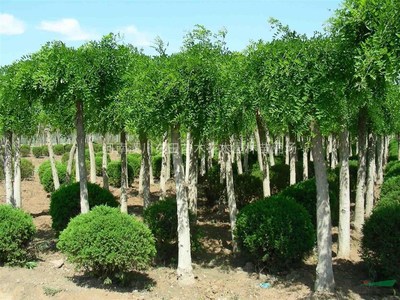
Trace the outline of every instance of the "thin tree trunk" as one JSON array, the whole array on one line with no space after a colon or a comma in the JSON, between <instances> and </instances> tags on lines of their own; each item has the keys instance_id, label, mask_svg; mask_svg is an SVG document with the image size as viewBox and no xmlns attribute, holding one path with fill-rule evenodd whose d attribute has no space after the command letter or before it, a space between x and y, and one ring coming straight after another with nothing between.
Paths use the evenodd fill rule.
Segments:
<instances>
[{"instance_id":1,"label":"thin tree trunk","mask_svg":"<svg viewBox=\"0 0 400 300\"><path fill-rule=\"evenodd\" d=\"M330 153L331 155L332 149L332 135L330 135L325 139L326 143L326 156L327 166L330 166L331 157Z\"/></svg>"},{"instance_id":2,"label":"thin tree trunk","mask_svg":"<svg viewBox=\"0 0 400 300\"><path fill-rule=\"evenodd\" d=\"M13 190L15 205L16 207L21 208L21 203L22 205L21 198L21 165L20 144L20 138L17 134L14 137L14 175Z\"/></svg>"},{"instance_id":3,"label":"thin tree trunk","mask_svg":"<svg viewBox=\"0 0 400 300\"><path fill-rule=\"evenodd\" d=\"M269 162L270 166L274 166L275 164L274 151L273 147L273 143L271 143L272 140L269 133L269 130L266 130L266 143L268 146Z\"/></svg>"},{"instance_id":4,"label":"thin tree trunk","mask_svg":"<svg viewBox=\"0 0 400 300\"><path fill-rule=\"evenodd\" d=\"M200 168L200 175L203 176L206 174L206 154L204 150L201 151Z\"/></svg>"},{"instance_id":5,"label":"thin tree trunk","mask_svg":"<svg viewBox=\"0 0 400 300\"><path fill-rule=\"evenodd\" d=\"M90 162L90 182L92 183L96 183L96 169L95 156L93 144L93 137L91 133L88 137L89 158Z\"/></svg>"},{"instance_id":6,"label":"thin tree trunk","mask_svg":"<svg viewBox=\"0 0 400 300\"><path fill-rule=\"evenodd\" d=\"M256 117L257 128L257 132L259 136L260 146L261 161L262 165L263 179L263 196L268 198L271 194L270 185L270 176L269 163L268 158L269 146L267 143L267 133L266 135L267 130L264 123L262 118L259 112L257 112Z\"/></svg>"},{"instance_id":7,"label":"thin tree trunk","mask_svg":"<svg viewBox=\"0 0 400 300\"><path fill-rule=\"evenodd\" d=\"M143 206L145 210L150 204L150 166L149 161L148 144L148 140L146 135L142 133L139 136L141 148L142 156L143 176L142 175L143 201Z\"/></svg>"},{"instance_id":8,"label":"thin tree trunk","mask_svg":"<svg viewBox=\"0 0 400 300\"><path fill-rule=\"evenodd\" d=\"M4 154L4 171L5 179L6 199L6 203L11 205L15 207L16 205L14 198L13 188L13 184L12 161L12 132L10 131L6 131L5 134L5 140L4 147L5 147Z\"/></svg>"},{"instance_id":9,"label":"thin tree trunk","mask_svg":"<svg viewBox=\"0 0 400 300\"><path fill-rule=\"evenodd\" d=\"M139 195L142 195L143 197L143 189L144 173L144 164L143 155L141 159L141 164L139 178L139 185L138 189ZM142 148L141 147L141 150L142 152ZM140 146L142 147L142 145Z\"/></svg>"},{"instance_id":10,"label":"thin tree trunk","mask_svg":"<svg viewBox=\"0 0 400 300\"><path fill-rule=\"evenodd\" d=\"M296 182L296 159L297 153L296 140L296 136L291 130L289 133L289 151L290 171L290 185L294 185Z\"/></svg>"},{"instance_id":11,"label":"thin tree trunk","mask_svg":"<svg viewBox=\"0 0 400 300\"><path fill-rule=\"evenodd\" d=\"M257 156L260 170L263 171L263 159L262 154L261 135L258 129L256 129L255 134L255 138L257 150Z\"/></svg>"},{"instance_id":12,"label":"thin tree trunk","mask_svg":"<svg viewBox=\"0 0 400 300\"><path fill-rule=\"evenodd\" d=\"M338 161L337 152L337 141L335 136L332 136L332 141L331 146L332 144L331 161L331 169L335 169L337 165Z\"/></svg>"},{"instance_id":13,"label":"thin tree trunk","mask_svg":"<svg viewBox=\"0 0 400 300\"><path fill-rule=\"evenodd\" d=\"M77 111L76 114L76 119L77 141L77 149L78 157L77 161L79 166L80 192L80 199L81 213L85 213L89 212L90 207L89 206L88 198L87 179L86 169L85 154L85 133L84 128L83 109L83 105L82 101L77 101L76 104Z\"/></svg>"},{"instance_id":14,"label":"thin tree trunk","mask_svg":"<svg viewBox=\"0 0 400 300\"><path fill-rule=\"evenodd\" d=\"M168 157L168 132L166 131L163 135L162 154L162 162L160 178L160 190L161 192L160 199L165 199L166 195L166 185L167 177Z\"/></svg>"},{"instance_id":15,"label":"thin tree trunk","mask_svg":"<svg viewBox=\"0 0 400 300\"><path fill-rule=\"evenodd\" d=\"M364 223L364 217L365 209L364 211L365 199L366 173L366 161L367 141L366 137L367 125L366 112L361 111L359 116L358 125L358 162L359 160L357 175L357 179L355 207L355 213L354 226L356 231L361 232L362 227Z\"/></svg>"},{"instance_id":16,"label":"thin tree trunk","mask_svg":"<svg viewBox=\"0 0 400 300\"><path fill-rule=\"evenodd\" d=\"M189 169L188 171L189 173L187 177L188 181L187 180L188 190L188 196L189 210L195 215L197 215L197 197L198 193L197 189L198 175L198 153L193 145L194 143L192 136L190 141L189 164Z\"/></svg>"},{"instance_id":17,"label":"thin tree trunk","mask_svg":"<svg viewBox=\"0 0 400 300\"><path fill-rule=\"evenodd\" d=\"M223 184L225 180L226 176L226 171L225 162L224 155L223 157L225 151L230 151L230 149L225 149L229 146L221 144L219 148L220 149L219 153L220 169L220 184Z\"/></svg>"},{"instance_id":18,"label":"thin tree trunk","mask_svg":"<svg viewBox=\"0 0 400 300\"><path fill-rule=\"evenodd\" d=\"M303 143L303 180L307 180L309 175L308 164L308 158L309 148L308 150L305 140Z\"/></svg>"},{"instance_id":19,"label":"thin tree trunk","mask_svg":"<svg viewBox=\"0 0 400 300\"><path fill-rule=\"evenodd\" d=\"M254 153L255 149L255 144L254 137L252 134L250 137L250 143L249 147L251 152Z\"/></svg>"},{"instance_id":20,"label":"thin tree trunk","mask_svg":"<svg viewBox=\"0 0 400 300\"><path fill-rule=\"evenodd\" d=\"M366 191L366 198L365 217L367 218L371 215L374 204L374 188L375 184L376 164L376 158L375 160L376 152L376 148L375 135L372 133L370 133L368 139L368 173Z\"/></svg>"},{"instance_id":21,"label":"thin tree trunk","mask_svg":"<svg viewBox=\"0 0 400 300\"><path fill-rule=\"evenodd\" d=\"M241 160L242 155L241 151L240 140L238 139L234 139L234 146L236 150L236 158L237 170L239 175L243 174L242 159Z\"/></svg>"},{"instance_id":22,"label":"thin tree trunk","mask_svg":"<svg viewBox=\"0 0 400 300\"><path fill-rule=\"evenodd\" d=\"M51 138L51 134L49 128L46 128L45 130L46 136L46 140L49 154L49 158L51 167L52 174L54 186L55 191L56 190L58 190L60 186L60 180L59 182L58 172L56 166L52 144Z\"/></svg>"},{"instance_id":23,"label":"thin tree trunk","mask_svg":"<svg viewBox=\"0 0 400 300\"><path fill-rule=\"evenodd\" d=\"M108 160L107 155L108 155L107 150L107 148L106 135L103 135L102 140L102 169L103 187L104 189L109 190L109 179L107 171Z\"/></svg>"},{"instance_id":24,"label":"thin tree trunk","mask_svg":"<svg viewBox=\"0 0 400 300\"><path fill-rule=\"evenodd\" d=\"M384 152L384 169L388 161L389 157L389 148L390 140L390 136L384 136L384 145L385 143Z\"/></svg>"},{"instance_id":25,"label":"thin tree trunk","mask_svg":"<svg viewBox=\"0 0 400 300\"><path fill-rule=\"evenodd\" d=\"M324 158L324 154L322 142L322 136L320 131L318 125L314 123L311 129L313 133L312 144L312 149L314 160L314 165L316 181L317 197L317 243L318 261L316 269L316 273L315 290L318 292L332 292L335 286L332 264L332 252L331 221L331 216L329 200L329 192L327 176L326 163Z\"/></svg>"},{"instance_id":26,"label":"thin tree trunk","mask_svg":"<svg viewBox=\"0 0 400 300\"><path fill-rule=\"evenodd\" d=\"M77 149L76 148L75 157L75 174L76 182L80 182L79 168L78 153Z\"/></svg>"},{"instance_id":27,"label":"thin tree trunk","mask_svg":"<svg viewBox=\"0 0 400 300\"><path fill-rule=\"evenodd\" d=\"M153 168L152 165L152 156L151 141L149 140L147 140L148 153L148 157L149 163L148 161L149 167L149 172L150 180L150 184L154 184Z\"/></svg>"},{"instance_id":28,"label":"thin tree trunk","mask_svg":"<svg viewBox=\"0 0 400 300\"><path fill-rule=\"evenodd\" d=\"M285 164L288 165L289 165L290 157L289 159L290 153L289 155L290 151L290 139L289 135L285 135Z\"/></svg>"},{"instance_id":29,"label":"thin tree trunk","mask_svg":"<svg viewBox=\"0 0 400 300\"><path fill-rule=\"evenodd\" d=\"M213 162L213 152L214 144L213 142L209 142L208 144L207 159L207 170L210 170L212 168Z\"/></svg>"},{"instance_id":30,"label":"thin tree trunk","mask_svg":"<svg viewBox=\"0 0 400 300\"><path fill-rule=\"evenodd\" d=\"M383 166L384 148L383 136L378 134L377 138L376 143L377 141L377 146L376 144L377 149L376 166L377 170L376 175L377 173L376 184L379 186L381 186L383 182Z\"/></svg>"},{"instance_id":31,"label":"thin tree trunk","mask_svg":"<svg viewBox=\"0 0 400 300\"><path fill-rule=\"evenodd\" d=\"M349 259L350 255L350 188L349 163L349 134L348 130L344 130L344 131L340 133L340 141L339 145L340 149L340 172L339 207L339 218L338 241L338 257L345 259Z\"/></svg>"},{"instance_id":32,"label":"thin tree trunk","mask_svg":"<svg viewBox=\"0 0 400 300\"><path fill-rule=\"evenodd\" d=\"M181 147L181 141L179 127L176 126L172 128L172 143L174 146L173 158L176 189L177 212L178 224L178 264L177 273L180 280L185 284L194 284L194 278L192 270L191 247L190 235L189 214L187 197L184 185L184 170L182 162Z\"/></svg>"},{"instance_id":33,"label":"thin tree trunk","mask_svg":"<svg viewBox=\"0 0 400 300\"><path fill-rule=\"evenodd\" d=\"M167 139L167 144L168 148L166 149L168 149L167 156L167 162L166 179L166 183L171 177L171 154L169 142ZM167 131L167 136L169 136L169 134ZM169 137L168 138L169 140Z\"/></svg>"},{"instance_id":34,"label":"thin tree trunk","mask_svg":"<svg viewBox=\"0 0 400 300\"><path fill-rule=\"evenodd\" d=\"M248 137L246 137L244 143L244 159L243 164L244 172L246 172L246 174L249 170L248 158L249 156L249 144Z\"/></svg>"},{"instance_id":35,"label":"thin tree trunk","mask_svg":"<svg viewBox=\"0 0 400 300\"><path fill-rule=\"evenodd\" d=\"M126 133L123 129L120 134L121 152L121 193L120 198L121 212L124 213L128 213L127 195L128 181L127 159L126 149Z\"/></svg>"},{"instance_id":36,"label":"thin tree trunk","mask_svg":"<svg viewBox=\"0 0 400 300\"><path fill-rule=\"evenodd\" d=\"M185 182L188 183L189 181L189 177L190 159L190 154L193 147L193 142L190 131L187 132L186 141L186 155L185 174Z\"/></svg>"},{"instance_id":37,"label":"thin tree trunk","mask_svg":"<svg viewBox=\"0 0 400 300\"><path fill-rule=\"evenodd\" d=\"M69 153L69 157L67 165L66 179L66 183L69 184L71 183L72 175L72 167L74 159L74 157L76 150L76 139L73 143ZM77 181L80 181L78 180L80 179L76 178Z\"/></svg>"}]
</instances>

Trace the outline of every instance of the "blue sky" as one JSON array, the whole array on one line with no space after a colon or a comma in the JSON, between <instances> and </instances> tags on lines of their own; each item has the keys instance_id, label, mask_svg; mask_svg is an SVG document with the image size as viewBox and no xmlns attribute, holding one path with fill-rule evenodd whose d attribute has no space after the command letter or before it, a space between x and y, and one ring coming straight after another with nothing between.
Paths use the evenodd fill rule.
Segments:
<instances>
[{"instance_id":1,"label":"blue sky","mask_svg":"<svg viewBox=\"0 0 400 300\"><path fill-rule=\"evenodd\" d=\"M124 34L126 41L142 49L149 54L154 54L154 50L150 47L156 36L160 36L164 41L169 43L168 52L175 52L180 50L183 36L197 24L201 24L215 32L224 27L228 30L227 42L229 49L239 51L245 49L250 40L270 40L273 33L267 21L271 17L277 18L283 23L302 33L311 34L315 31L321 31L325 22L340 5L341 1L337 0L187 0L63 0L0 0L0 65L8 64L24 55L38 50L46 41L61 40L72 46L78 46L88 40L99 38L103 35L111 32Z\"/></svg>"}]
</instances>

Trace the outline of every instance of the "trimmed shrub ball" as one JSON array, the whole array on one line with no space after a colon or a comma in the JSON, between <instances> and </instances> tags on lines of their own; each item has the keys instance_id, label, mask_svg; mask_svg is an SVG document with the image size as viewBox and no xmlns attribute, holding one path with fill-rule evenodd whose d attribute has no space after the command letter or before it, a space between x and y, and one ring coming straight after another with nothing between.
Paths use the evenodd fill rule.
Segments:
<instances>
[{"instance_id":1,"label":"trimmed shrub ball","mask_svg":"<svg viewBox=\"0 0 400 300\"><path fill-rule=\"evenodd\" d=\"M45 191L49 193L54 191L54 185L53 178L50 161L49 160L44 162L39 166L38 172L40 181ZM66 166L60 162L56 162L56 167L60 183L60 185L63 185L66 181Z\"/></svg>"},{"instance_id":2,"label":"trimmed shrub ball","mask_svg":"<svg viewBox=\"0 0 400 300\"><path fill-rule=\"evenodd\" d=\"M20 153L22 157L28 157L30 154L31 149L29 145L24 144L22 145L21 145L20 149Z\"/></svg>"},{"instance_id":3,"label":"trimmed shrub ball","mask_svg":"<svg viewBox=\"0 0 400 300\"><path fill-rule=\"evenodd\" d=\"M21 174L21 179L24 180L28 179L32 179L34 175L34 167L33 163L29 160L24 158L22 158L20 162Z\"/></svg>"},{"instance_id":4,"label":"trimmed shrub ball","mask_svg":"<svg viewBox=\"0 0 400 300\"><path fill-rule=\"evenodd\" d=\"M20 209L14 208L9 205L0 205L0 264L20 265L27 261L29 254L27 247L32 240L36 231L32 217Z\"/></svg>"},{"instance_id":5,"label":"trimmed shrub ball","mask_svg":"<svg viewBox=\"0 0 400 300\"><path fill-rule=\"evenodd\" d=\"M234 185L237 202L238 209L240 209L246 205L256 200L263 198L263 183L261 179L257 177L253 176L249 174L241 174L243 175L238 175L234 177Z\"/></svg>"},{"instance_id":6,"label":"trimmed shrub ball","mask_svg":"<svg viewBox=\"0 0 400 300\"><path fill-rule=\"evenodd\" d=\"M52 193L50 203L50 214L52 218L52 228L57 232L59 232L66 228L69 220L80 213L80 183L78 182L63 187ZM106 205L112 207L117 207L118 203L110 191L106 190L95 184L91 183L87 183L89 204L90 208L100 205Z\"/></svg>"},{"instance_id":7,"label":"trimmed shrub ball","mask_svg":"<svg viewBox=\"0 0 400 300\"><path fill-rule=\"evenodd\" d=\"M121 187L121 162L119 161L112 161L108 164L107 168L107 172L109 177L109 183L110 185L118 188ZM127 163L128 177L128 186L132 184L134 177L134 173L132 167L128 164Z\"/></svg>"},{"instance_id":8,"label":"trimmed shrub ball","mask_svg":"<svg viewBox=\"0 0 400 300\"><path fill-rule=\"evenodd\" d=\"M32 147L32 154L37 158L41 157L42 155L42 147L40 146L36 146L38 147Z\"/></svg>"},{"instance_id":9,"label":"trimmed shrub ball","mask_svg":"<svg viewBox=\"0 0 400 300\"><path fill-rule=\"evenodd\" d=\"M66 254L68 260L83 270L92 272L94 276L112 279L130 271L146 269L150 264L156 253L154 237L148 227L133 216L127 214L121 213L118 209L104 206L98 206L88 213L80 215L72 219L67 228L60 234L57 246L62 252Z\"/></svg>"},{"instance_id":10,"label":"trimmed shrub ball","mask_svg":"<svg viewBox=\"0 0 400 300\"><path fill-rule=\"evenodd\" d=\"M65 153L65 149L63 144L57 144L53 146L53 150L55 155L63 155Z\"/></svg>"},{"instance_id":11,"label":"trimmed shrub ball","mask_svg":"<svg viewBox=\"0 0 400 300\"><path fill-rule=\"evenodd\" d=\"M140 173L141 163L141 154L137 153L132 153L127 155L127 160L129 165L131 166L136 177L138 177Z\"/></svg>"},{"instance_id":12,"label":"trimmed shrub ball","mask_svg":"<svg viewBox=\"0 0 400 300\"><path fill-rule=\"evenodd\" d=\"M240 249L251 257L255 263L264 264L270 271L276 271L292 267L294 263L299 263L312 249L315 243L315 231L309 215L305 208L287 196L275 195L252 203L244 207L237 216L235 235Z\"/></svg>"},{"instance_id":13,"label":"trimmed shrub ball","mask_svg":"<svg viewBox=\"0 0 400 300\"><path fill-rule=\"evenodd\" d=\"M400 176L394 176L396 177L391 177L384 181L382 185L380 197L382 198L384 197L391 192L400 190Z\"/></svg>"}]
</instances>

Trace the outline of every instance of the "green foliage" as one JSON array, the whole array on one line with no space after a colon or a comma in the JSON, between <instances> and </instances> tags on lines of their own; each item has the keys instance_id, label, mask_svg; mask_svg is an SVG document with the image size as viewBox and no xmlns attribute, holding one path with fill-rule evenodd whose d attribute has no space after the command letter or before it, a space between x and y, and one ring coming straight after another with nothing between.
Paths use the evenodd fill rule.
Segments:
<instances>
[{"instance_id":1,"label":"green foliage","mask_svg":"<svg viewBox=\"0 0 400 300\"><path fill-rule=\"evenodd\" d=\"M114 278L130 271L146 269L150 264L156 253L154 237L149 229L141 222L133 216L122 213L116 208L112 208L104 206L98 206L88 213L80 215L72 219L67 228L60 234L57 246L61 251L67 255L67 259L81 268L87 271L91 271L95 276L106 278Z\"/></svg>"},{"instance_id":2,"label":"green foliage","mask_svg":"<svg viewBox=\"0 0 400 300\"><path fill-rule=\"evenodd\" d=\"M31 149L29 145L28 145L22 144L24 145L21 145L20 149L20 153L22 157L28 157L30 155Z\"/></svg>"},{"instance_id":3,"label":"green foliage","mask_svg":"<svg viewBox=\"0 0 400 300\"><path fill-rule=\"evenodd\" d=\"M53 150L55 155L63 155L65 152L65 148L63 144L55 144L57 145L53 145Z\"/></svg>"},{"instance_id":4,"label":"green foliage","mask_svg":"<svg viewBox=\"0 0 400 300\"><path fill-rule=\"evenodd\" d=\"M151 158L152 167L153 175L156 178L160 178L162 165L162 156L160 155L153 155Z\"/></svg>"},{"instance_id":5,"label":"green foliage","mask_svg":"<svg viewBox=\"0 0 400 300\"><path fill-rule=\"evenodd\" d=\"M255 262L264 264L271 270L278 270L293 267L293 263L299 263L312 249L315 243L315 232L308 213L303 207L292 199L282 195L278 195L256 201L244 207L239 213L237 219L235 235L240 249L249 255Z\"/></svg>"},{"instance_id":6,"label":"green foliage","mask_svg":"<svg viewBox=\"0 0 400 300\"><path fill-rule=\"evenodd\" d=\"M239 210L246 205L256 200L263 198L263 185L262 180L257 177L253 176L249 174L241 174L243 175L238 175L234 177L234 187L236 195L236 203Z\"/></svg>"},{"instance_id":7,"label":"green foliage","mask_svg":"<svg viewBox=\"0 0 400 300\"><path fill-rule=\"evenodd\" d=\"M102 157L100 156L95 156L96 171L96 175L98 176L102 176Z\"/></svg>"},{"instance_id":8,"label":"green foliage","mask_svg":"<svg viewBox=\"0 0 400 300\"><path fill-rule=\"evenodd\" d=\"M40 165L38 171L40 182L42 185L45 191L49 193L54 191L54 185L52 172L50 162L51 161L47 160ZM60 162L56 162L56 167L60 183L60 185L64 184L66 181L66 166Z\"/></svg>"},{"instance_id":9,"label":"green foliage","mask_svg":"<svg viewBox=\"0 0 400 300\"><path fill-rule=\"evenodd\" d=\"M65 152L68 153L69 153L72 148L72 144L65 144L64 147Z\"/></svg>"},{"instance_id":10,"label":"green foliage","mask_svg":"<svg viewBox=\"0 0 400 300\"><path fill-rule=\"evenodd\" d=\"M389 144L389 156L388 158L389 162L393 161L397 161L398 159L398 143L396 139L392 139Z\"/></svg>"},{"instance_id":11,"label":"green foliage","mask_svg":"<svg viewBox=\"0 0 400 300\"><path fill-rule=\"evenodd\" d=\"M128 154L127 157L128 164L132 167L134 175L137 177L138 177L140 173L141 163L141 154L137 153L130 153L132 154Z\"/></svg>"},{"instance_id":12,"label":"green foliage","mask_svg":"<svg viewBox=\"0 0 400 300\"><path fill-rule=\"evenodd\" d=\"M118 188L121 187L121 162L119 161L112 161L108 164L107 168L107 172L109 177L109 184L113 186ZM134 173L132 168L129 163L128 165L127 163L128 177L128 186L132 184L134 177Z\"/></svg>"},{"instance_id":13,"label":"green foliage","mask_svg":"<svg viewBox=\"0 0 400 300\"><path fill-rule=\"evenodd\" d=\"M385 179L392 177L400 176L400 161L392 161L388 163L385 169Z\"/></svg>"},{"instance_id":14,"label":"green foliage","mask_svg":"<svg viewBox=\"0 0 400 300\"><path fill-rule=\"evenodd\" d=\"M61 162L64 164L67 164L69 159L69 152L65 152L62 156L61 158Z\"/></svg>"},{"instance_id":15,"label":"green foliage","mask_svg":"<svg viewBox=\"0 0 400 300\"><path fill-rule=\"evenodd\" d=\"M28 179L32 179L34 175L34 167L33 163L29 160L24 158L22 158L20 162L21 174L21 179L24 180Z\"/></svg>"},{"instance_id":16,"label":"green foliage","mask_svg":"<svg viewBox=\"0 0 400 300\"><path fill-rule=\"evenodd\" d=\"M395 176L397 177L393 177L386 179L382 185L380 197L382 198L384 197L391 192L399 190L400 184L400 176Z\"/></svg>"},{"instance_id":17,"label":"green foliage","mask_svg":"<svg viewBox=\"0 0 400 300\"><path fill-rule=\"evenodd\" d=\"M225 185L220 183L220 167L218 164L214 164L210 170L206 173L204 180L204 192L207 199L208 204L212 206L219 202L220 201L225 197Z\"/></svg>"},{"instance_id":18,"label":"green foliage","mask_svg":"<svg viewBox=\"0 0 400 300\"><path fill-rule=\"evenodd\" d=\"M42 155L42 147L40 146L36 146L32 147L32 154L37 158L41 157Z\"/></svg>"},{"instance_id":19,"label":"green foliage","mask_svg":"<svg viewBox=\"0 0 400 300\"><path fill-rule=\"evenodd\" d=\"M48 146L45 145L41 147L41 156L48 157L49 155Z\"/></svg>"},{"instance_id":20,"label":"green foliage","mask_svg":"<svg viewBox=\"0 0 400 300\"><path fill-rule=\"evenodd\" d=\"M21 265L27 261L29 252L28 249L29 244L33 239L36 229L33 223L33 220L31 216L20 209L14 208L8 205L0 205L0 264Z\"/></svg>"},{"instance_id":21,"label":"green foliage","mask_svg":"<svg viewBox=\"0 0 400 300\"><path fill-rule=\"evenodd\" d=\"M49 212L52 218L52 227L55 231L59 232L66 228L69 220L80 213L80 183L77 182L63 187L52 193L50 203L50 210ZM106 190L95 184L89 183L87 184L88 190L88 199L90 208L100 205L106 205L112 207L117 207L118 203L110 191Z\"/></svg>"},{"instance_id":22,"label":"green foliage","mask_svg":"<svg viewBox=\"0 0 400 300\"><path fill-rule=\"evenodd\" d=\"M400 249L400 234L398 229L400 228L400 204L398 199L391 204L383 205L379 205L374 209L372 214L366 221L363 227L363 236L361 245L362 251L362 257L369 267L371 276L375 279L393 279L400 280L400 261L398 256Z\"/></svg>"}]
</instances>

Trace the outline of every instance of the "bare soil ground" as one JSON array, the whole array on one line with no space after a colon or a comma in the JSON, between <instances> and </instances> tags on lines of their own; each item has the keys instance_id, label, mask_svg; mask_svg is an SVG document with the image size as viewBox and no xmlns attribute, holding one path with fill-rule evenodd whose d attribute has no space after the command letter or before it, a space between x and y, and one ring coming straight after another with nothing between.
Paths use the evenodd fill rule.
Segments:
<instances>
[{"instance_id":1,"label":"bare soil ground","mask_svg":"<svg viewBox=\"0 0 400 300\"><path fill-rule=\"evenodd\" d=\"M337 289L336 293L331 295L316 295L312 293L315 274L316 259L314 255L310 256L301 266L297 266L287 272L273 275L261 272L241 258L234 256L231 252L228 216L222 216L205 206L200 206L199 223L204 236L202 239L203 249L200 253L194 256L194 272L197 282L191 286L182 286L178 284L174 265L155 266L144 273L132 274L132 280L124 287L103 284L100 280L94 279L74 269L56 249L56 240L51 227L51 219L48 213L50 197L43 189L39 182L37 173L35 179L22 182L23 209L32 215L38 230L34 245L38 252L38 266L32 269L22 268L0 267L0 300L57 299L183 299L400 299L392 295L394 290L362 287L360 282L368 278L368 273L359 256L359 236L353 235L351 259L347 261L334 258L334 270ZM129 211L138 215L142 213L142 199L138 196L137 187L139 183L135 182L129 192ZM152 196L157 199L158 187L156 183L151 188ZM3 182L0 186L0 202L5 201ZM37 168L44 160L31 157L34 164ZM260 288L260 283L269 282L272 286L268 288ZM174 194L173 182L169 182L169 193ZM333 233L334 242L337 238L337 232L334 228ZM118 195L119 191L113 188L113 194ZM336 244L333 245L334 256L336 251Z\"/></svg>"}]
</instances>

